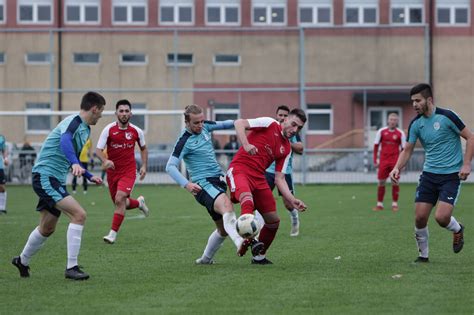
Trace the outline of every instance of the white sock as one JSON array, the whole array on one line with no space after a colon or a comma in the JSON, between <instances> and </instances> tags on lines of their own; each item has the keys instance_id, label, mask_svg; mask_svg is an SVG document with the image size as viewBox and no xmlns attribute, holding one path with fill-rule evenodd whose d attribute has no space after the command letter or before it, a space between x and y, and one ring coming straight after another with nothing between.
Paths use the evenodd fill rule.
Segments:
<instances>
[{"instance_id":1,"label":"white sock","mask_svg":"<svg viewBox=\"0 0 474 315\"><path fill-rule=\"evenodd\" d=\"M67 234L67 269L69 269L77 265L78 265L78 257L80 249L81 243L82 232L84 226L78 224L70 223L68 227Z\"/></svg>"},{"instance_id":2,"label":"white sock","mask_svg":"<svg viewBox=\"0 0 474 315\"><path fill-rule=\"evenodd\" d=\"M260 229L264 226L265 222L263 217L259 211L257 209L254 213L254 215L256 219L259 223L260 226L259 227Z\"/></svg>"},{"instance_id":3,"label":"white sock","mask_svg":"<svg viewBox=\"0 0 474 315\"><path fill-rule=\"evenodd\" d=\"M216 229L209 237L208 242L204 251L202 259L203 258L208 258L209 260L213 258L218 249L221 247L223 242L224 242L225 238L220 235Z\"/></svg>"},{"instance_id":4,"label":"white sock","mask_svg":"<svg viewBox=\"0 0 474 315\"><path fill-rule=\"evenodd\" d=\"M0 210L2 210L2 211L6 209L7 194L6 190L5 192L0 192Z\"/></svg>"},{"instance_id":5,"label":"white sock","mask_svg":"<svg viewBox=\"0 0 474 315\"><path fill-rule=\"evenodd\" d=\"M451 218L450 222L446 227L446 229L452 232L457 233L461 230L461 226L460 225L457 221L452 215Z\"/></svg>"},{"instance_id":6,"label":"white sock","mask_svg":"<svg viewBox=\"0 0 474 315\"><path fill-rule=\"evenodd\" d=\"M290 211L289 210L292 225L297 225L299 220L299 214L298 210L294 209Z\"/></svg>"},{"instance_id":7,"label":"white sock","mask_svg":"<svg viewBox=\"0 0 474 315\"><path fill-rule=\"evenodd\" d=\"M23 265L28 266L31 258L43 245L45 241L46 241L48 237L43 236L39 231L39 227L36 227L30 234L26 244L21 254L20 255L21 262Z\"/></svg>"},{"instance_id":8,"label":"white sock","mask_svg":"<svg viewBox=\"0 0 474 315\"><path fill-rule=\"evenodd\" d=\"M383 202L379 202L378 200L377 205L377 206L382 207L383 207Z\"/></svg>"},{"instance_id":9,"label":"white sock","mask_svg":"<svg viewBox=\"0 0 474 315\"><path fill-rule=\"evenodd\" d=\"M228 212L223 214L223 218L224 228L231 239L234 243L238 250L244 239L240 236L236 230L236 216L234 212Z\"/></svg>"},{"instance_id":10,"label":"white sock","mask_svg":"<svg viewBox=\"0 0 474 315\"><path fill-rule=\"evenodd\" d=\"M419 256L421 257L428 258L429 250L429 234L428 227L423 228L419 229L415 227L415 236L419 252Z\"/></svg>"}]
</instances>

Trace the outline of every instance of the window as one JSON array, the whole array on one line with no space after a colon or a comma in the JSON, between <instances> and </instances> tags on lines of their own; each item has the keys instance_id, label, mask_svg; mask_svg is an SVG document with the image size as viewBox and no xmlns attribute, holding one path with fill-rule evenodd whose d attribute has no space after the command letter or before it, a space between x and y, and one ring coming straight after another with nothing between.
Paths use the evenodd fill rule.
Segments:
<instances>
[{"instance_id":1,"label":"window","mask_svg":"<svg viewBox=\"0 0 474 315\"><path fill-rule=\"evenodd\" d=\"M253 0L252 3L253 25L286 25L286 0Z\"/></svg>"},{"instance_id":2,"label":"window","mask_svg":"<svg viewBox=\"0 0 474 315\"><path fill-rule=\"evenodd\" d=\"M333 130L333 112L331 104L307 104L308 126L308 133L317 134L332 134Z\"/></svg>"},{"instance_id":3,"label":"window","mask_svg":"<svg viewBox=\"0 0 474 315\"><path fill-rule=\"evenodd\" d=\"M180 53L176 54L170 52L167 56L167 64L170 65L189 66L193 65L194 61L193 58L193 54L184 54Z\"/></svg>"},{"instance_id":4,"label":"window","mask_svg":"<svg viewBox=\"0 0 474 315\"><path fill-rule=\"evenodd\" d=\"M96 0L67 0L65 6L65 14L64 12L65 19L65 23L70 24L99 24L100 8L100 1Z\"/></svg>"},{"instance_id":5,"label":"window","mask_svg":"<svg viewBox=\"0 0 474 315\"><path fill-rule=\"evenodd\" d=\"M211 120L215 121L234 120L239 119L240 111L239 104L220 103L216 103L213 99L208 100L208 102L212 111ZM235 130L221 130L219 131L214 131L213 134L235 134Z\"/></svg>"},{"instance_id":6,"label":"window","mask_svg":"<svg viewBox=\"0 0 474 315\"><path fill-rule=\"evenodd\" d=\"M37 64L39 65L44 64L46 65L51 64L53 59L52 54L48 53L27 53L25 56L25 60L26 64Z\"/></svg>"},{"instance_id":7,"label":"window","mask_svg":"<svg viewBox=\"0 0 474 315\"><path fill-rule=\"evenodd\" d=\"M374 25L378 23L378 0L345 0L345 24L350 25Z\"/></svg>"},{"instance_id":8,"label":"window","mask_svg":"<svg viewBox=\"0 0 474 315\"><path fill-rule=\"evenodd\" d=\"M177 24L190 25L194 24L194 18L193 14L194 8L194 4L193 0L160 0L159 15L161 24Z\"/></svg>"},{"instance_id":9,"label":"window","mask_svg":"<svg viewBox=\"0 0 474 315\"><path fill-rule=\"evenodd\" d=\"M300 25L328 25L332 24L332 0L299 0L299 21Z\"/></svg>"},{"instance_id":10,"label":"window","mask_svg":"<svg viewBox=\"0 0 474 315\"><path fill-rule=\"evenodd\" d=\"M437 24L442 26L457 25L470 25L470 0L438 0L436 3Z\"/></svg>"},{"instance_id":11,"label":"window","mask_svg":"<svg viewBox=\"0 0 474 315\"><path fill-rule=\"evenodd\" d=\"M29 23L48 24L52 23L52 12L53 4L52 0L19 0L18 2L17 17L18 23L24 24Z\"/></svg>"},{"instance_id":12,"label":"window","mask_svg":"<svg viewBox=\"0 0 474 315\"><path fill-rule=\"evenodd\" d=\"M232 66L236 66L240 65L240 55L228 54L215 54L214 57L213 64L215 65Z\"/></svg>"},{"instance_id":13,"label":"window","mask_svg":"<svg viewBox=\"0 0 474 315\"><path fill-rule=\"evenodd\" d=\"M0 65L5 64L5 61L6 57L4 52L0 52Z\"/></svg>"},{"instance_id":14,"label":"window","mask_svg":"<svg viewBox=\"0 0 474 315\"><path fill-rule=\"evenodd\" d=\"M133 1L121 0L113 0L112 12L113 20L113 24L136 24L143 25L147 23L147 0L137 0Z\"/></svg>"},{"instance_id":15,"label":"window","mask_svg":"<svg viewBox=\"0 0 474 315\"><path fill-rule=\"evenodd\" d=\"M51 129L51 116L47 115L27 115L25 118L26 132L28 133L47 134ZM33 102L31 103L26 103L26 112L37 111L42 111L47 112L51 111L51 106L49 103Z\"/></svg>"},{"instance_id":16,"label":"window","mask_svg":"<svg viewBox=\"0 0 474 315\"><path fill-rule=\"evenodd\" d=\"M423 10L424 0L411 0L408 4L406 0L391 0L391 24L419 24L423 23Z\"/></svg>"},{"instance_id":17,"label":"window","mask_svg":"<svg viewBox=\"0 0 474 315\"><path fill-rule=\"evenodd\" d=\"M143 130L145 132L147 124L147 122L146 115L142 114L135 114L135 111L139 111L146 110L146 104L142 103L133 103L132 106L132 112L133 114L130 120L131 123L137 126Z\"/></svg>"},{"instance_id":18,"label":"window","mask_svg":"<svg viewBox=\"0 0 474 315\"><path fill-rule=\"evenodd\" d=\"M240 25L240 16L239 12L240 8L240 0L206 0L206 20L208 25Z\"/></svg>"},{"instance_id":19,"label":"window","mask_svg":"<svg viewBox=\"0 0 474 315\"><path fill-rule=\"evenodd\" d=\"M6 16L5 7L5 0L0 0L0 23L5 23L5 14Z\"/></svg>"},{"instance_id":20,"label":"window","mask_svg":"<svg viewBox=\"0 0 474 315\"><path fill-rule=\"evenodd\" d=\"M120 64L123 65L146 65L148 62L148 58L146 54L136 53L122 53L120 57Z\"/></svg>"},{"instance_id":21,"label":"window","mask_svg":"<svg viewBox=\"0 0 474 315\"><path fill-rule=\"evenodd\" d=\"M98 53L74 53L73 55L73 59L75 64L83 64L81 65L87 64L91 64L89 65L95 64L99 64L100 62L100 54Z\"/></svg>"}]
</instances>

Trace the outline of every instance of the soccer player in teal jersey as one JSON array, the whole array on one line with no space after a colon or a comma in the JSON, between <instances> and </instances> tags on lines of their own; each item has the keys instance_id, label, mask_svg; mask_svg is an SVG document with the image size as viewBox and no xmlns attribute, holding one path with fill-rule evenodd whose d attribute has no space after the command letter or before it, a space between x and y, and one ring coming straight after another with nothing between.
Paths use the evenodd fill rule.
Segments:
<instances>
[{"instance_id":1,"label":"soccer player in teal jersey","mask_svg":"<svg viewBox=\"0 0 474 315\"><path fill-rule=\"evenodd\" d=\"M289 139L290 140L292 152L287 167L285 175L285 179L292 194L295 194L293 179L292 174L292 169L293 153L302 154L304 149L300 136L298 134ZM300 221L299 220L299 211L295 209L283 198L284 204L290 215L291 221L291 227L290 236L298 236L299 234ZM275 186L275 161L267 168L265 176L268 183L271 189L273 190ZM276 120L281 123L288 117L290 110L286 105L281 105L277 107L276 116ZM260 213L256 212L257 218L258 216L260 221ZM279 192L280 196L282 194Z\"/></svg>"},{"instance_id":2,"label":"soccer player in teal jersey","mask_svg":"<svg viewBox=\"0 0 474 315\"><path fill-rule=\"evenodd\" d=\"M101 117L106 101L99 93L89 92L82 97L79 114L69 116L59 123L49 134L44 142L36 162L32 170L33 186L35 193L40 197L36 210L40 212L40 224L31 233L21 254L12 260L12 264L18 268L21 277L29 277L29 264L32 256L37 253L47 239L55 230L61 212L65 213L70 220L67 232L67 267L65 273L66 279L81 280L89 279L89 275L81 270L78 265L78 259L81 243L82 233L86 217L86 212L82 207L66 190L66 180L70 167L74 176L84 176L89 180L98 184L102 183L101 178L91 174L84 169L79 161L79 155L90 134L90 126L95 125Z\"/></svg>"},{"instance_id":3,"label":"soccer player in teal jersey","mask_svg":"<svg viewBox=\"0 0 474 315\"><path fill-rule=\"evenodd\" d=\"M0 134L0 214L6 214L7 212L6 208L7 194L5 184L6 186L6 175L4 169L4 167L8 165L9 164L8 157L8 152L6 144L6 140L4 136Z\"/></svg>"},{"instance_id":4,"label":"soccer player in teal jersey","mask_svg":"<svg viewBox=\"0 0 474 315\"><path fill-rule=\"evenodd\" d=\"M463 236L464 228L452 215L460 190L461 180L466 180L471 171L471 162L474 150L474 138L470 130L464 124L457 114L450 110L436 107L433 102L432 88L427 84L418 84L411 89L410 94L413 106L418 115L412 121L409 126L406 146L400 155L394 168L390 174L391 180L398 185L400 170L407 164L418 138L425 151L425 162L416 192L415 203L415 236L420 256L414 262L428 262L429 249L428 244L429 235L427 224L432 209L437 204L435 218L439 225L453 232L453 250L455 254L462 250L464 242ZM460 136L466 140L466 150L463 157Z\"/></svg>"},{"instance_id":5,"label":"soccer player in teal jersey","mask_svg":"<svg viewBox=\"0 0 474 315\"><path fill-rule=\"evenodd\" d=\"M212 142L211 132L215 130L230 129L234 127L233 120L212 122L204 120L204 114L202 108L197 105L190 105L185 108L184 114L186 127L182 132L177 141L166 167L166 171L178 184L192 194L198 202L206 208L217 228L209 237L207 245L202 256L196 260L196 264L212 264L214 255L221 246L228 234L237 248L237 254L243 257L250 245L252 248L252 253L258 254L263 247L263 243L252 240L245 240L237 233L235 225L236 217L232 204L226 193L227 187L222 169L217 161ZM184 160L190 179L185 178L178 169L181 160Z\"/></svg>"}]
</instances>

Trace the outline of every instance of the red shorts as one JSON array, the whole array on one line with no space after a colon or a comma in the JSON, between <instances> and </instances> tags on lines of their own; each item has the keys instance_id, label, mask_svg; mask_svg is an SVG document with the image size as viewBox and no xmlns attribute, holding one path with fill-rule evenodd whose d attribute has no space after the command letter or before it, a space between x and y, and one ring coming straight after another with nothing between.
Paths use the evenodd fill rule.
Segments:
<instances>
[{"instance_id":1,"label":"red shorts","mask_svg":"<svg viewBox=\"0 0 474 315\"><path fill-rule=\"evenodd\" d=\"M252 175L236 169L232 167L227 171L226 180L231 193L231 201L234 203L239 203L240 197L243 193L251 193L255 209L254 210L258 209L260 213L276 212L276 203L272 192L263 174L259 176Z\"/></svg>"},{"instance_id":2,"label":"red shorts","mask_svg":"<svg viewBox=\"0 0 474 315\"><path fill-rule=\"evenodd\" d=\"M379 165L378 174L378 180L384 180L388 178L389 176L389 174L393 169L395 167L396 161L394 162L388 162L382 163Z\"/></svg>"},{"instance_id":3,"label":"red shorts","mask_svg":"<svg viewBox=\"0 0 474 315\"><path fill-rule=\"evenodd\" d=\"M109 191L112 199L115 203L115 198L117 191L121 191L127 193L127 196L130 196L134 186L136 178L136 172L126 174L120 173L111 172L107 172L107 180L109 187Z\"/></svg>"}]
</instances>

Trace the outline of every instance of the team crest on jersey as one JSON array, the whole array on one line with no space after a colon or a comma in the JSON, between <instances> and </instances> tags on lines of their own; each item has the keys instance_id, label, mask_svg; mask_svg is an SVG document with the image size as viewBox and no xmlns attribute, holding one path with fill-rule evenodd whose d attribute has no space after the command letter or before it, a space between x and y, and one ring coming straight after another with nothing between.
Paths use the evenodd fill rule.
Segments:
<instances>
[{"instance_id":1,"label":"team crest on jersey","mask_svg":"<svg viewBox=\"0 0 474 315\"><path fill-rule=\"evenodd\" d=\"M132 133L130 132L125 132L125 137L127 140L131 140L132 138Z\"/></svg>"},{"instance_id":2,"label":"team crest on jersey","mask_svg":"<svg viewBox=\"0 0 474 315\"><path fill-rule=\"evenodd\" d=\"M439 122L435 122L433 125L434 130L439 130L440 128L440 123Z\"/></svg>"},{"instance_id":3,"label":"team crest on jersey","mask_svg":"<svg viewBox=\"0 0 474 315\"><path fill-rule=\"evenodd\" d=\"M395 133L393 136L393 140L397 140L398 137Z\"/></svg>"}]
</instances>

